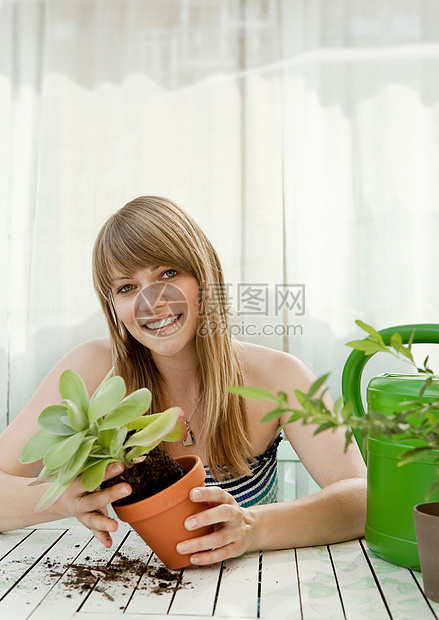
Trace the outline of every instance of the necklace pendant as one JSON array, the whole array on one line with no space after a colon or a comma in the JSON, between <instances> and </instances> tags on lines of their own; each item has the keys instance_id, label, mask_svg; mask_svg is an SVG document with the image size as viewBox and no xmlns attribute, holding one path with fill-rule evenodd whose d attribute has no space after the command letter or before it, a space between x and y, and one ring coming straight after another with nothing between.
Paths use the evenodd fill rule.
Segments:
<instances>
[{"instance_id":1,"label":"necklace pendant","mask_svg":"<svg viewBox=\"0 0 439 620\"><path fill-rule=\"evenodd\" d=\"M194 444L195 442L193 433L188 427L186 439L184 439L182 443L183 443L184 446L189 446Z\"/></svg>"}]
</instances>

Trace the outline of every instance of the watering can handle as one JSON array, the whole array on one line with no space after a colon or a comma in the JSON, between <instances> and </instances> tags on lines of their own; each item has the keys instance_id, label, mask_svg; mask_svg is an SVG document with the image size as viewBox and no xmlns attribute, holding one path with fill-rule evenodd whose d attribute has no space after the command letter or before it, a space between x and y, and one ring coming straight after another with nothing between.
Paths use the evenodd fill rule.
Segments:
<instances>
[{"instance_id":1,"label":"watering can handle","mask_svg":"<svg viewBox=\"0 0 439 620\"><path fill-rule=\"evenodd\" d=\"M365 412L362 401L360 388L361 384L361 376L365 365L374 354L365 355L363 351L353 350L346 361L343 371L342 378L342 392L345 403L352 402L354 413L359 416L365 416ZM439 324L415 324L413 325L405 325L386 328L378 331L382 337L386 345L390 345L390 340L393 334L397 331L401 336L404 344L407 344L413 332L413 343L439 343Z\"/></svg>"}]
</instances>

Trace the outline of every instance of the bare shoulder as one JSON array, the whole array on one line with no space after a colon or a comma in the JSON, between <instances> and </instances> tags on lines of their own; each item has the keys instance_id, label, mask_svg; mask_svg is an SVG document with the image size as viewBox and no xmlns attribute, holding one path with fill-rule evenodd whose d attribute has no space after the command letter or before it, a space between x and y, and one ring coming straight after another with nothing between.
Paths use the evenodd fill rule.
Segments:
<instances>
[{"instance_id":1,"label":"bare shoulder","mask_svg":"<svg viewBox=\"0 0 439 620\"><path fill-rule=\"evenodd\" d=\"M54 366L43 380L24 409L11 423L0 436L0 470L14 475L38 475L38 465L20 465L18 459L19 451L26 440L39 428L37 423L40 412L48 406L59 403L60 399L58 387L61 374L68 369L75 370L82 378L90 395L93 393L112 366L111 346L107 339L95 339L80 344L69 352Z\"/></svg>"},{"instance_id":2,"label":"bare shoulder","mask_svg":"<svg viewBox=\"0 0 439 620\"><path fill-rule=\"evenodd\" d=\"M239 361L243 372L245 384L262 388L275 393L279 391L288 391L296 389L308 389L315 377L309 368L298 358L288 353L251 343L237 342L235 345Z\"/></svg>"},{"instance_id":3,"label":"bare shoulder","mask_svg":"<svg viewBox=\"0 0 439 620\"><path fill-rule=\"evenodd\" d=\"M69 369L75 370L82 378L90 394L97 388L101 381L112 367L112 358L111 345L109 339L104 338L90 340L80 344L70 351L59 361L46 378L52 377L56 379L61 375L64 370Z\"/></svg>"}]
</instances>

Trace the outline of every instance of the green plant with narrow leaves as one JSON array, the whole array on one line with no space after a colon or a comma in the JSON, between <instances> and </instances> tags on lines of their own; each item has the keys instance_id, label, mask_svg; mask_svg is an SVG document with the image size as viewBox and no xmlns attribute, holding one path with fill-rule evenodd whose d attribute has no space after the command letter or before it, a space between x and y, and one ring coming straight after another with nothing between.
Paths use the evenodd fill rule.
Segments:
<instances>
[{"instance_id":1,"label":"green plant with narrow leaves","mask_svg":"<svg viewBox=\"0 0 439 620\"><path fill-rule=\"evenodd\" d=\"M429 490L427 500L439 485L439 418L434 415L439 409L439 397L433 397L426 402L402 400L399 407L390 417L371 411L364 417L355 414L351 403L344 403L342 396L335 402L333 411L328 409L323 400L327 389L325 385L331 373L327 373L316 380L307 393L295 389L295 395L301 408L293 408L288 405L287 396L283 391L275 395L261 388L238 386L228 387L229 391L243 397L273 402L275 408L262 418L261 423L272 420L286 413L291 414L285 424L301 420L303 424L317 425L314 435L330 429L334 431L341 427L345 429L345 452L353 439L353 431L359 429L363 438L372 435L400 436L401 439L418 440L416 446L410 448L399 455L401 465L430 457L437 465L437 479ZM412 354L412 337L405 346L400 334L396 332L390 339L390 345L385 344L382 337L375 329L357 319L356 324L369 334L367 339L351 341L347 345L368 355L384 352L408 363L419 373L426 377L420 391L421 398L428 386L439 383L439 377L428 365L428 355L425 359L422 367L417 366Z\"/></svg>"},{"instance_id":2,"label":"green plant with narrow leaves","mask_svg":"<svg viewBox=\"0 0 439 620\"><path fill-rule=\"evenodd\" d=\"M126 396L126 387L122 376L112 376L112 369L90 399L86 388L80 376L70 369L63 372L59 381L61 404L47 407L39 414L38 423L41 428L24 445L19 456L20 463L32 463L42 459L43 467L38 478L33 484L47 482L51 484L36 506L35 512L41 512L57 501L75 479L80 475L84 488L90 492L101 486L108 464L117 461L126 463L147 454L163 441L169 442L178 441L186 437L186 428L183 421L183 411L176 406L161 413L144 415L150 405L152 395L148 389L142 388Z\"/></svg>"}]
</instances>

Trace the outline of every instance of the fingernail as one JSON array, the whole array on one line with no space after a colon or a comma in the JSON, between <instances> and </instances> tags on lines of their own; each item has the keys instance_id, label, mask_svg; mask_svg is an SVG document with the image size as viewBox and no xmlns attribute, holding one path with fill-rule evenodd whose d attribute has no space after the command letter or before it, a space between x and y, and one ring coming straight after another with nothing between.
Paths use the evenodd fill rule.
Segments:
<instances>
[{"instance_id":1,"label":"fingernail","mask_svg":"<svg viewBox=\"0 0 439 620\"><path fill-rule=\"evenodd\" d=\"M199 564L201 560L202 559L197 556L191 556L190 560L192 564Z\"/></svg>"},{"instance_id":2,"label":"fingernail","mask_svg":"<svg viewBox=\"0 0 439 620\"><path fill-rule=\"evenodd\" d=\"M119 463L116 463L112 466L111 473L115 474L119 474L123 472L124 470L124 469L123 465Z\"/></svg>"},{"instance_id":3,"label":"fingernail","mask_svg":"<svg viewBox=\"0 0 439 620\"><path fill-rule=\"evenodd\" d=\"M200 499L200 495L201 497L200 491L195 489L196 490L192 490L190 494L190 499L192 500L196 500Z\"/></svg>"},{"instance_id":4,"label":"fingernail","mask_svg":"<svg viewBox=\"0 0 439 620\"><path fill-rule=\"evenodd\" d=\"M189 547L188 543L184 542L177 544L177 551L182 554L187 552Z\"/></svg>"},{"instance_id":5,"label":"fingernail","mask_svg":"<svg viewBox=\"0 0 439 620\"><path fill-rule=\"evenodd\" d=\"M120 486L119 492L120 496L125 496L129 494L130 493L130 489L126 486L125 485L121 487Z\"/></svg>"},{"instance_id":6,"label":"fingernail","mask_svg":"<svg viewBox=\"0 0 439 620\"><path fill-rule=\"evenodd\" d=\"M197 523L195 518L190 518L186 520L185 525L186 529L193 529L196 527Z\"/></svg>"}]
</instances>

